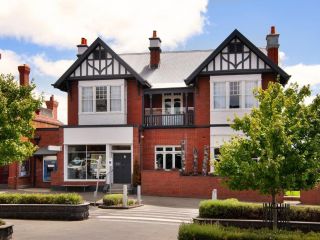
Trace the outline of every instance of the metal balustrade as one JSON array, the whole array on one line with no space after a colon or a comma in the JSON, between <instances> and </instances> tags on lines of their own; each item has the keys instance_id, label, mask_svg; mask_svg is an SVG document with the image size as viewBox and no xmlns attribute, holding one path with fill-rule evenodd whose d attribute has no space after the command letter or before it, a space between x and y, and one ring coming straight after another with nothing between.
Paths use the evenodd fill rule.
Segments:
<instances>
[{"instance_id":1,"label":"metal balustrade","mask_svg":"<svg viewBox=\"0 0 320 240\"><path fill-rule=\"evenodd\" d=\"M190 126L194 124L194 112L189 112L187 113L175 114L171 114L151 115L145 115L144 118L144 126L147 127L153 127L172 126Z\"/></svg>"}]
</instances>

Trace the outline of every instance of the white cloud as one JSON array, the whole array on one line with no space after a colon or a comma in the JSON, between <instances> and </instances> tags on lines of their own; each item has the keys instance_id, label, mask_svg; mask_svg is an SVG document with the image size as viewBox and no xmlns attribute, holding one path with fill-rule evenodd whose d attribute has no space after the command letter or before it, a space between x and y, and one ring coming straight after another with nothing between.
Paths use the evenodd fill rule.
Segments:
<instances>
[{"instance_id":1,"label":"white cloud","mask_svg":"<svg viewBox=\"0 0 320 240\"><path fill-rule=\"evenodd\" d=\"M5 74L13 74L14 76L18 76L18 68L17 70L18 65L22 65L21 64L26 62L26 60L24 56L21 56L10 50L8 50L0 49L1 58L0 61L0 73Z\"/></svg>"},{"instance_id":2,"label":"white cloud","mask_svg":"<svg viewBox=\"0 0 320 240\"><path fill-rule=\"evenodd\" d=\"M291 74L290 82L296 82L300 85L305 85L310 84L310 86L314 86L318 84L320 84L320 65L308 65L300 63L300 64L284 67L284 69L290 76Z\"/></svg>"},{"instance_id":3,"label":"white cloud","mask_svg":"<svg viewBox=\"0 0 320 240\"><path fill-rule=\"evenodd\" d=\"M37 55L33 57L32 56L32 61L37 70L40 74L57 78L61 76L71 65L74 61L75 60L62 60L52 61L48 59L42 54L43 55Z\"/></svg>"},{"instance_id":4,"label":"white cloud","mask_svg":"<svg viewBox=\"0 0 320 240\"><path fill-rule=\"evenodd\" d=\"M58 0L54 1L32 0L2 0L0 11L0 36L13 36L17 38L26 40L41 45L54 46L58 48L73 48L79 41L81 37L87 37L90 44L98 35L106 39L113 40L111 46L120 52L127 51L146 51L148 44L148 37L151 37L152 30L158 30L159 36L164 39L163 46L169 48L173 48L180 44L182 44L193 35L202 33L204 26L207 22L204 15L207 10L208 0L178 0L174 1L170 0L141 0L137 1L127 0L108 1L104 0L93 0L89 1L81 0Z\"/></svg>"}]
</instances>

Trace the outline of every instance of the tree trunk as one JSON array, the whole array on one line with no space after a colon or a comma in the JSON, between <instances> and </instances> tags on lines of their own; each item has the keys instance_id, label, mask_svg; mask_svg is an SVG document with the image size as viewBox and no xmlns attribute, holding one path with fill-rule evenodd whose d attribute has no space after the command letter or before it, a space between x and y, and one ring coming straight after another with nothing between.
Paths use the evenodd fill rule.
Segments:
<instances>
[{"instance_id":1,"label":"tree trunk","mask_svg":"<svg viewBox=\"0 0 320 240\"><path fill-rule=\"evenodd\" d=\"M277 229L277 216L276 201L276 194L274 193L272 193L272 207L273 223L273 231L276 231Z\"/></svg>"}]
</instances>

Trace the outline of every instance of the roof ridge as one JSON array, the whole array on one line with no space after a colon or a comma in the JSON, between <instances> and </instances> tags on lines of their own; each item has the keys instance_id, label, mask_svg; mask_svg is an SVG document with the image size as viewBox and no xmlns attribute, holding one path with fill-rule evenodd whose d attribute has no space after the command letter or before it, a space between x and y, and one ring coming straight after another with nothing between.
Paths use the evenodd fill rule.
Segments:
<instances>
[{"instance_id":1,"label":"roof ridge","mask_svg":"<svg viewBox=\"0 0 320 240\"><path fill-rule=\"evenodd\" d=\"M198 52L210 52L214 50L214 49L202 49L197 50L182 50L168 51L164 51L160 52L163 54L164 53L181 53ZM117 55L139 55L148 54L151 52L134 52L130 53L120 53Z\"/></svg>"}]
</instances>

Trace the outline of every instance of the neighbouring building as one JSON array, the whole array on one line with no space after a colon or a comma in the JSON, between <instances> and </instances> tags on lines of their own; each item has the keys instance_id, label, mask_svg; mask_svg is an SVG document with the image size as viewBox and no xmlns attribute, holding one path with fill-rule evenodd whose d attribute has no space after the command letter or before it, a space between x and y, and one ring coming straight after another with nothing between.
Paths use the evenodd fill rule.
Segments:
<instances>
[{"instance_id":1,"label":"neighbouring building","mask_svg":"<svg viewBox=\"0 0 320 240\"><path fill-rule=\"evenodd\" d=\"M0 186L5 187L16 188L37 186L38 187L50 187L50 182L51 172L56 170L57 166L56 167L57 154L61 149L61 144L58 138L59 132L59 127L63 125L58 119L57 114L58 102L54 100L53 94L47 102L45 100L46 108L42 107L35 113L35 117L33 121L33 124L36 129L34 139L29 140L38 146L38 150L34 154L34 156L20 163L15 163L5 166L0 167ZM24 64L18 67L19 75L19 80L21 87L29 84L30 67Z\"/></svg>"},{"instance_id":2,"label":"neighbouring building","mask_svg":"<svg viewBox=\"0 0 320 240\"><path fill-rule=\"evenodd\" d=\"M162 51L160 39L155 31L150 39L149 52L116 54L102 39L98 38L88 47L86 38L82 38L78 50L77 59L52 86L68 93L68 123L62 126L56 119L56 103L53 98L47 103L48 109L52 110L53 118L45 128L37 127L36 135L39 139L39 149L33 158L34 186L52 186L56 187L77 185L82 186L95 185L97 180L103 184L132 184L138 171L141 175L142 194L169 196L209 197L213 188L218 190L218 198L235 197L239 199L251 201L261 201L268 198L253 191L231 191L221 184L222 178L213 175L214 169L210 164L219 154L219 149L224 141L228 141L234 133L230 127L230 121L235 115L242 116L258 105L253 93L253 89L259 87L266 89L269 82L280 81L284 86L291 77L278 66L279 50L279 35L272 26L271 31L266 37L266 47L258 48L236 29L214 50L174 51ZM47 165L52 167L48 179L45 170ZM101 162L101 171L96 170Z\"/></svg>"}]
</instances>

